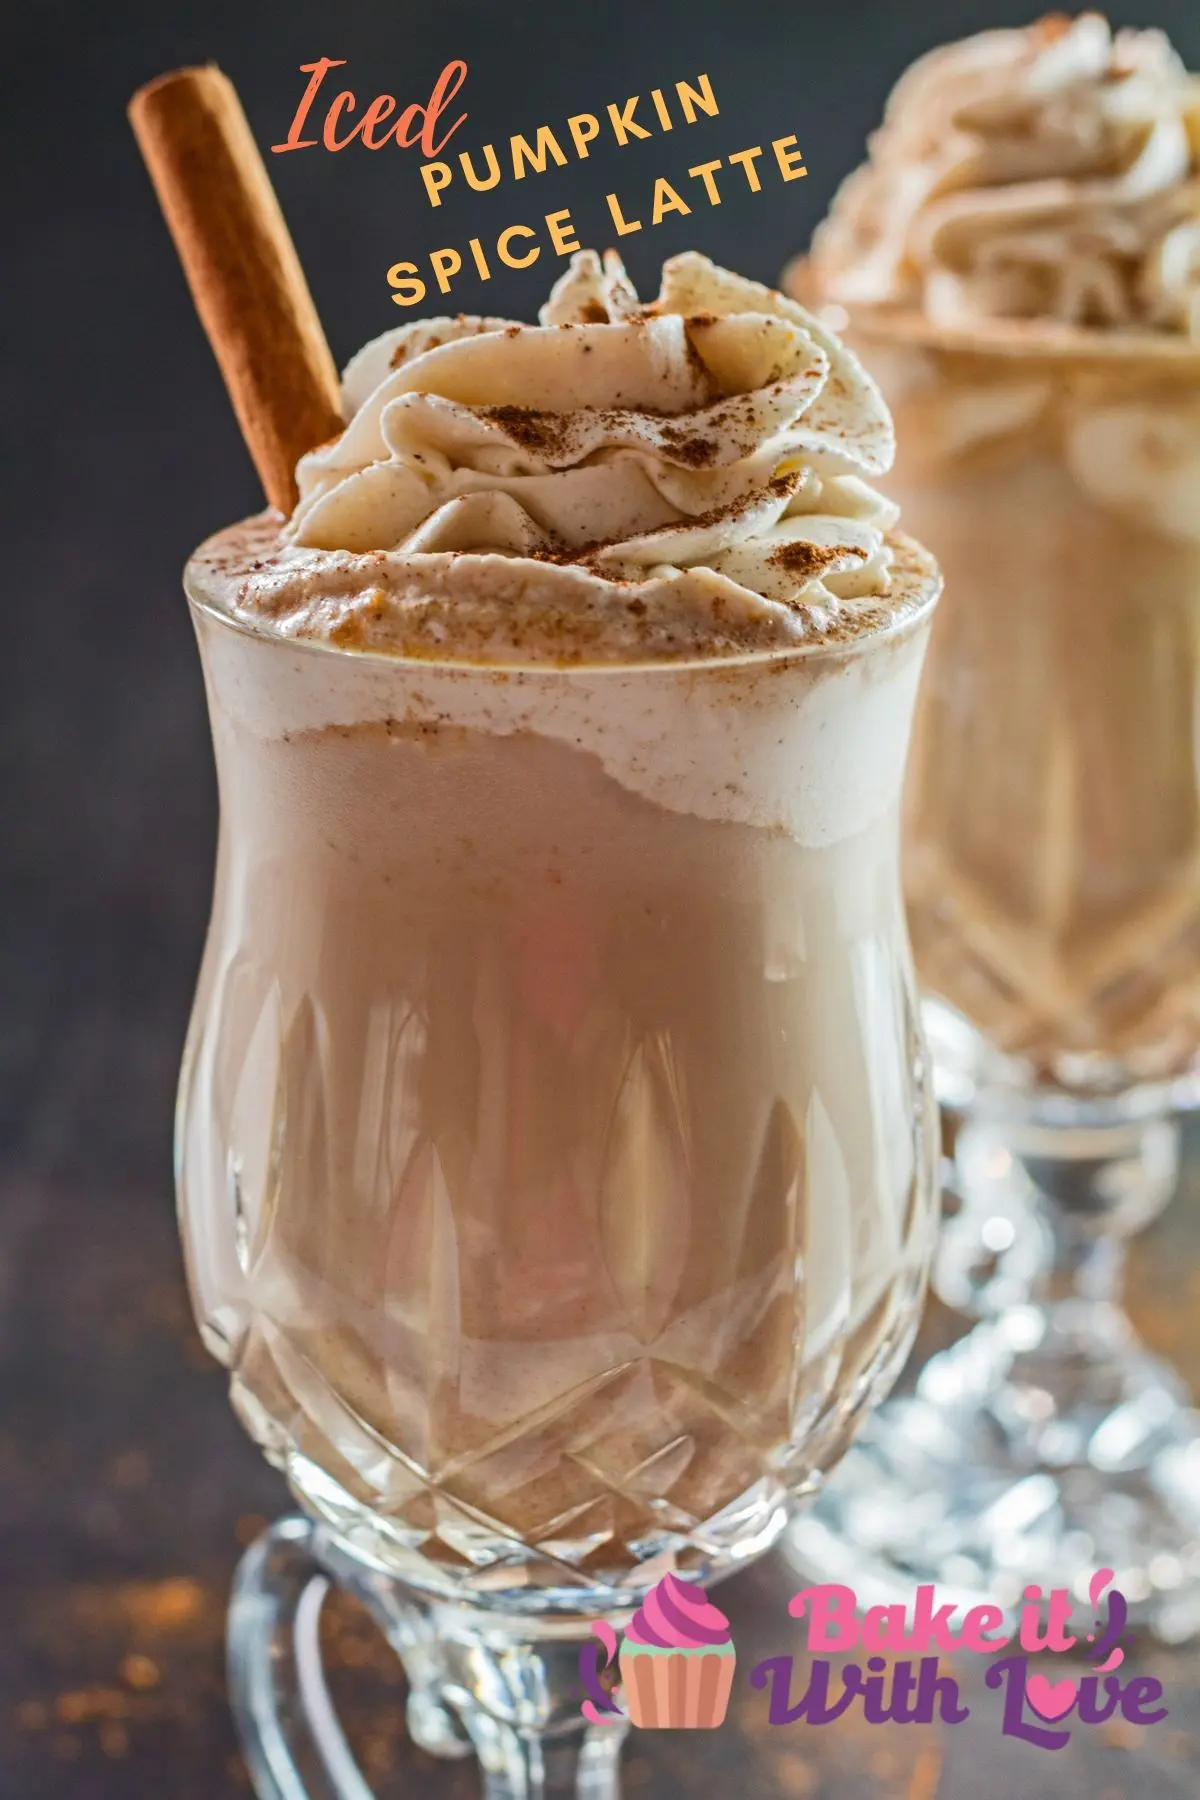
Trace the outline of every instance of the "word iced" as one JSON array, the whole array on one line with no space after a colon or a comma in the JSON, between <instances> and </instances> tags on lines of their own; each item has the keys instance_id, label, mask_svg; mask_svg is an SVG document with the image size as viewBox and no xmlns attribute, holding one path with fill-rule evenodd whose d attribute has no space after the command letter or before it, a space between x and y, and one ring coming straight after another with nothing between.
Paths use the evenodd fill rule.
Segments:
<instances>
[{"instance_id":1,"label":"word iced","mask_svg":"<svg viewBox=\"0 0 1200 1800\"><path fill-rule=\"evenodd\" d=\"M465 111L451 123L443 124L443 115L467 78L467 63L454 59L442 69L427 102L410 102L395 118L398 104L396 97L386 93L375 96L358 119L348 122L358 104L353 90L343 89L329 102L319 136L305 136L309 121L317 96L330 70L345 66L345 60L323 57L299 68L310 77L284 140L271 146L274 154L321 146L332 152L342 151L357 141L369 150L378 150L391 143L405 149L419 146L425 158L434 158L468 117Z\"/></svg>"}]
</instances>

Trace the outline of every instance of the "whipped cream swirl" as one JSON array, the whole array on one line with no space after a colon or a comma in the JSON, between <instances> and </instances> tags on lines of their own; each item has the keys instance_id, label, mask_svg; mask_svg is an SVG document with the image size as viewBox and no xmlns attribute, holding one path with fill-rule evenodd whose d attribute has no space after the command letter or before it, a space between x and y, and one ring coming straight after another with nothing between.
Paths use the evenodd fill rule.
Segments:
<instances>
[{"instance_id":1,"label":"whipped cream swirl","mask_svg":"<svg viewBox=\"0 0 1200 1800\"><path fill-rule=\"evenodd\" d=\"M906 604L915 551L904 539L888 539L898 511L868 484L890 466L895 445L889 413L873 381L831 332L800 305L689 253L666 263L658 300L642 306L616 255L576 254L533 327L498 318L435 318L403 325L368 344L349 364L343 379L344 432L300 461L298 507L274 543L260 525L252 567L235 586L233 608L288 634L323 637L347 647L501 660L621 660L767 649L871 629Z\"/></svg>"},{"instance_id":2,"label":"whipped cream swirl","mask_svg":"<svg viewBox=\"0 0 1200 1800\"><path fill-rule=\"evenodd\" d=\"M1044 318L1087 327L1165 329L1200 338L1200 86L1159 31L1112 30L1100 15L1088 12L1072 20L1055 14L1026 29L988 31L919 58L897 84L864 164L843 185L813 244L813 273L823 296L840 302L908 305L946 323L989 317Z\"/></svg>"}]
</instances>

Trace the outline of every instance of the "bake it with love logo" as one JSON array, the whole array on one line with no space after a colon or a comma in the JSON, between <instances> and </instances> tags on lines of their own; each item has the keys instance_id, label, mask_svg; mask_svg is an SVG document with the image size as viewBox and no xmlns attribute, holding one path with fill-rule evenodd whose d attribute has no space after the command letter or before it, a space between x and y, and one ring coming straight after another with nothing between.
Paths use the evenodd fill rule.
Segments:
<instances>
[{"instance_id":1,"label":"bake it with love logo","mask_svg":"<svg viewBox=\"0 0 1200 1800\"><path fill-rule=\"evenodd\" d=\"M897 1603L860 1609L854 1590L838 1583L806 1587L791 1598L788 1610L804 1627L800 1668L791 1654L760 1661L748 1671L749 1685L765 1695L769 1725L829 1726L857 1707L866 1724L962 1724L972 1715L954 1676L944 1669L941 1658L964 1652L993 1658L984 1682L999 1695L999 1731L1045 1751L1065 1748L1075 1728L1098 1726L1117 1716L1138 1727L1157 1724L1168 1718L1161 1681L1147 1675L1124 1676L1122 1638L1129 1610L1111 1569L1101 1569L1088 1583L1089 1618L1076 1625L1069 1590L1026 1587L1013 1631L1001 1606L984 1602L961 1615L928 1584L916 1589L911 1609ZM648 1591L619 1643L615 1627L599 1621L579 1654L584 1716L593 1724L627 1721L642 1728L712 1729L725 1722L738 1660L728 1620L695 1583L668 1573ZM1053 1664L1044 1659L1071 1654L1074 1662Z\"/></svg>"}]
</instances>

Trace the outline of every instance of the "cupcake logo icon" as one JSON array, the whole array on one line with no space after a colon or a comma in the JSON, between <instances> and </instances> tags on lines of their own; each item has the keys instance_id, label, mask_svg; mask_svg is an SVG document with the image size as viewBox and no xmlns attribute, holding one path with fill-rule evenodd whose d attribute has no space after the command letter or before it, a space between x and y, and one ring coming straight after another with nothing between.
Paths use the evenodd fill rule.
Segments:
<instances>
[{"instance_id":1,"label":"cupcake logo icon","mask_svg":"<svg viewBox=\"0 0 1200 1800\"><path fill-rule=\"evenodd\" d=\"M737 1660L727 1619L698 1586L669 1573L649 1590L625 1633L619 1652L615 1630L603 1621L591 1626L597 1642L584 1645L580 1655L580 1671L585 1695L582 1711L592 1724L627 1716L634 1725L648 1729L712 1729L724 1723ZM609 1689L601 1678L603 1672L619 1673L620 1682Z\"/></svg>"}]
</instances>

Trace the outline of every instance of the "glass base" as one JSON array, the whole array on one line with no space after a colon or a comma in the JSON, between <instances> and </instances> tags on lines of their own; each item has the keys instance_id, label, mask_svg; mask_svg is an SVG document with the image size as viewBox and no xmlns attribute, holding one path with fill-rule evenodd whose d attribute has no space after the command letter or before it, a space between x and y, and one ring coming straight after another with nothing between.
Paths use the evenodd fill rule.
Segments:
<instances>
[{"instance_id":1,"label":"glass base","mask_svg":"<svg viewBox=\"0 0 1200 1800\"><path fill-rule=\"evenodd\" d=\"M883 1407L810 1510L793 1522L786 1540L789 1557L810 1579L852 1584L864 1605L912 1600L915 1585L931 1582L964 1607L990 1599L1013 1611L1026 1584L1068 1588L1086 1602L1089 1579L1098 1568L1113 1568L1134 1624L1174 1643L1200 1632L1200 1420L1175 1373L1140 1346L1118 1308L1064 1304L1050 1312L1013 1307L999 1320L986 1322L926 1366L915 1394Z\"/></svg>"},{"instance_id":2,"label":"glass base","mask_svg":"<svg viewBox=\"0 0 1200 1800\"><path fill-rule=\"evenodd\" d=\"M357 1555L310 1518L280 1520L245 1553L235 1579L228 1624L228 1666L231 1703L249 1773L259 1800L373 1800L334 1712L322 1666L318 1627L323 1600L333 1584L365 1606L404 1666L409 1688L407 1718L410 1734L420 1747L440 1757L478 1756L485 1800L619 1800L619 1759L628 1719L589 1724L581 1708L580 1648L589 1636L589 1619L528 1621L463 1605L430 1604Z\"/></svg>"}]
</instances>

